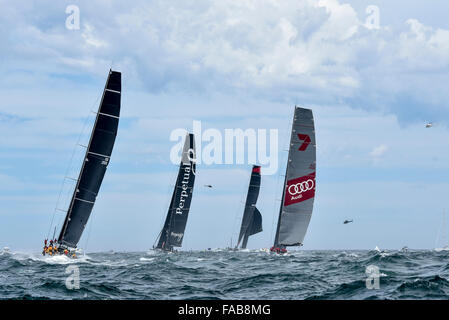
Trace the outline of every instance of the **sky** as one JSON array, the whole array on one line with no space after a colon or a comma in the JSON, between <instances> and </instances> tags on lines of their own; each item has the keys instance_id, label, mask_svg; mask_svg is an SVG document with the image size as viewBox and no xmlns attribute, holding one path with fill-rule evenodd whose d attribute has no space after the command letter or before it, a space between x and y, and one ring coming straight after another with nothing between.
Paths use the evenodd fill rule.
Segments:
<instances>
[{"instance_id":1,"label":"sky","mask_svg":"<svg viewBox=\"0 0 449 320\"><path fill-rule=\"evenodd\" d=\"M79 246L88 251L142 251L151 248L163 225L178 169L170 160L170 151L175 144L169 136L178 127L192 131L194 121L201 121L202 129L255 129L278 129L278 171L264 176L257 206L262 214L264 231L250 238L248 248L271 247L279 208L288 141L294 105L313 109L317 144L317 187L313 215L302 249L318 249L427 248L434 248L442 225L444 209L449 209L449 142L448 135L449 29L447 1L351 1L323 0L135 1L128 3L117 1L22 1L0 0L0 137L0 246L23 251L38 252L47 233L52 233L51 221L59 222L64 216L54 208L65 209L72 185L66 177L76 177L82 155L80 144L88 138L109 68L122 72L122 102L120 126L112 157L91 218ZM237 237L252 165L247 161L243 164L198 164L195 189L182 250L224 247ZM79 28L73 28L72 12L66 8L75 5L79 10ZM353 224L343 225L344 219L354 219ZM433 128L425 128L426 122L434 122Z\"/></svg>"}]
</instances>

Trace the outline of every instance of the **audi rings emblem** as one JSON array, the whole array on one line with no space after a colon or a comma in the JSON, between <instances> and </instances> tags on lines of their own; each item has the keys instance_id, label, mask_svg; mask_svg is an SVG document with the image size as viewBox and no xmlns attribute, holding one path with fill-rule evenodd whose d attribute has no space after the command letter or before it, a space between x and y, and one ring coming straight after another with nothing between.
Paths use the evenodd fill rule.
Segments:
<instances>
[{"instance_id":1,"label":"audi rings emblem","mask_svg":"<svg viewBox=\"0 0 449 320\"><path fill-rule=\"evenodd\" d=\"M314 187L314 182L312 179L308 179L308 180L295 184L289 186L288 188L288 192L293 196L297 195L302 193L313 189Z\"/></svg>"}]
</instances>

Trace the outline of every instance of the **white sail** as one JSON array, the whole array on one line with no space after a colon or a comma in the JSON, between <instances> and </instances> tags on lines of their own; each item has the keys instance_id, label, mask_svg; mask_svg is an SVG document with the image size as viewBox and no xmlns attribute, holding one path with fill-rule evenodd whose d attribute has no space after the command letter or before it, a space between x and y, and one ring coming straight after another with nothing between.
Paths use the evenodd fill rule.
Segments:
<instances>
[{"instance_id":1,"label":"white sail","mask_svg":"<svg viewBox=\"0 0 449 320\"><path fill-rule=\"evenodd\" d=\"M314 122L312 110L296 107L295 108L289 150L288 160L282 200L279 216L278 224L275 241L275 247L282 246L298 246L302 245L312 215L316 186L316 146Z\"/></svg>"}]
</instances>

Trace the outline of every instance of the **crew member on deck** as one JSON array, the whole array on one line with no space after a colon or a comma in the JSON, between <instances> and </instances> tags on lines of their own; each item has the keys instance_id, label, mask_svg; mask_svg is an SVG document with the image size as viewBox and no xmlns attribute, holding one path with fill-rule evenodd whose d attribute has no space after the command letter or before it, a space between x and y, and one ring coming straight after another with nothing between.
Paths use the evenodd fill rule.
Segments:
<instances>
[{"instance_id":1,"label":"crew member on deck","mask_svg":"<svg viewBox=\"0 0 449 320\"><path fill-rule=\"evenodd\" d=\"M44 246L42 254L43 255L45 256L47 249L47 239L44 239Z\"/></svg>"}]
</instances>

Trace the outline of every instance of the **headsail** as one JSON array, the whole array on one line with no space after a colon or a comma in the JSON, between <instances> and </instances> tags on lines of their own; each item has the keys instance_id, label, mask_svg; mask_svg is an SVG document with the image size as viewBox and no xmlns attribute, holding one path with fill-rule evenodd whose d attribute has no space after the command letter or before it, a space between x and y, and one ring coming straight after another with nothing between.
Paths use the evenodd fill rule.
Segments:
<instances>
[{"instance_id":1,"label":"headsail","mask_svg":"<svg viewBox=\"0 0 449 320\"><path fill-rule=\"evenodd\" d=\"M120 114L121 88L121 73L110 70L94 125L87 148L82 166L66 217L58 238L58 244L75 249L82 234L91 213L111 156L117 132Z\"/></svg>"},{"instance_id":2,"label":"headsail","mask_svg":"<svg viewBox=\"0 0 449 320\"><path fill-rule=\"evenodd\" d=\"M196 166L195 143L193 134L187 134L184 145L180 167L170 205L163 228L160 234L158 243L156 248L166 250L172 250L173 247L181 247L191 203L196 172Z\"/></svg>"},{"instance_id":3,"label":"headsail","mask_svg":"<svg viewBox=\"0 0 449 320\"><path fill-rule=\"evenodd\" d=\"M261 177L260 170L260 166L253 166L245 207L240 231L237 245L235 246L238 247L242 243L241 247L242 249L246 248L249 236L253 235L262 231L262 217L259 211L255 206L257 201L260 189Z\"/></svg>"},{"instance_id":4,"label":"headsail","mask_svg":"<svg viewBox=\"0 0 449 320\"><path fill-rule=\"evenodd\" d=\"M286 172L277 229L275 238L274 247L298 246L302 245L312 215L316 186L316 146L314 122L312 111L313 110L295 107Z\"/></svg>"}]
</instances>

